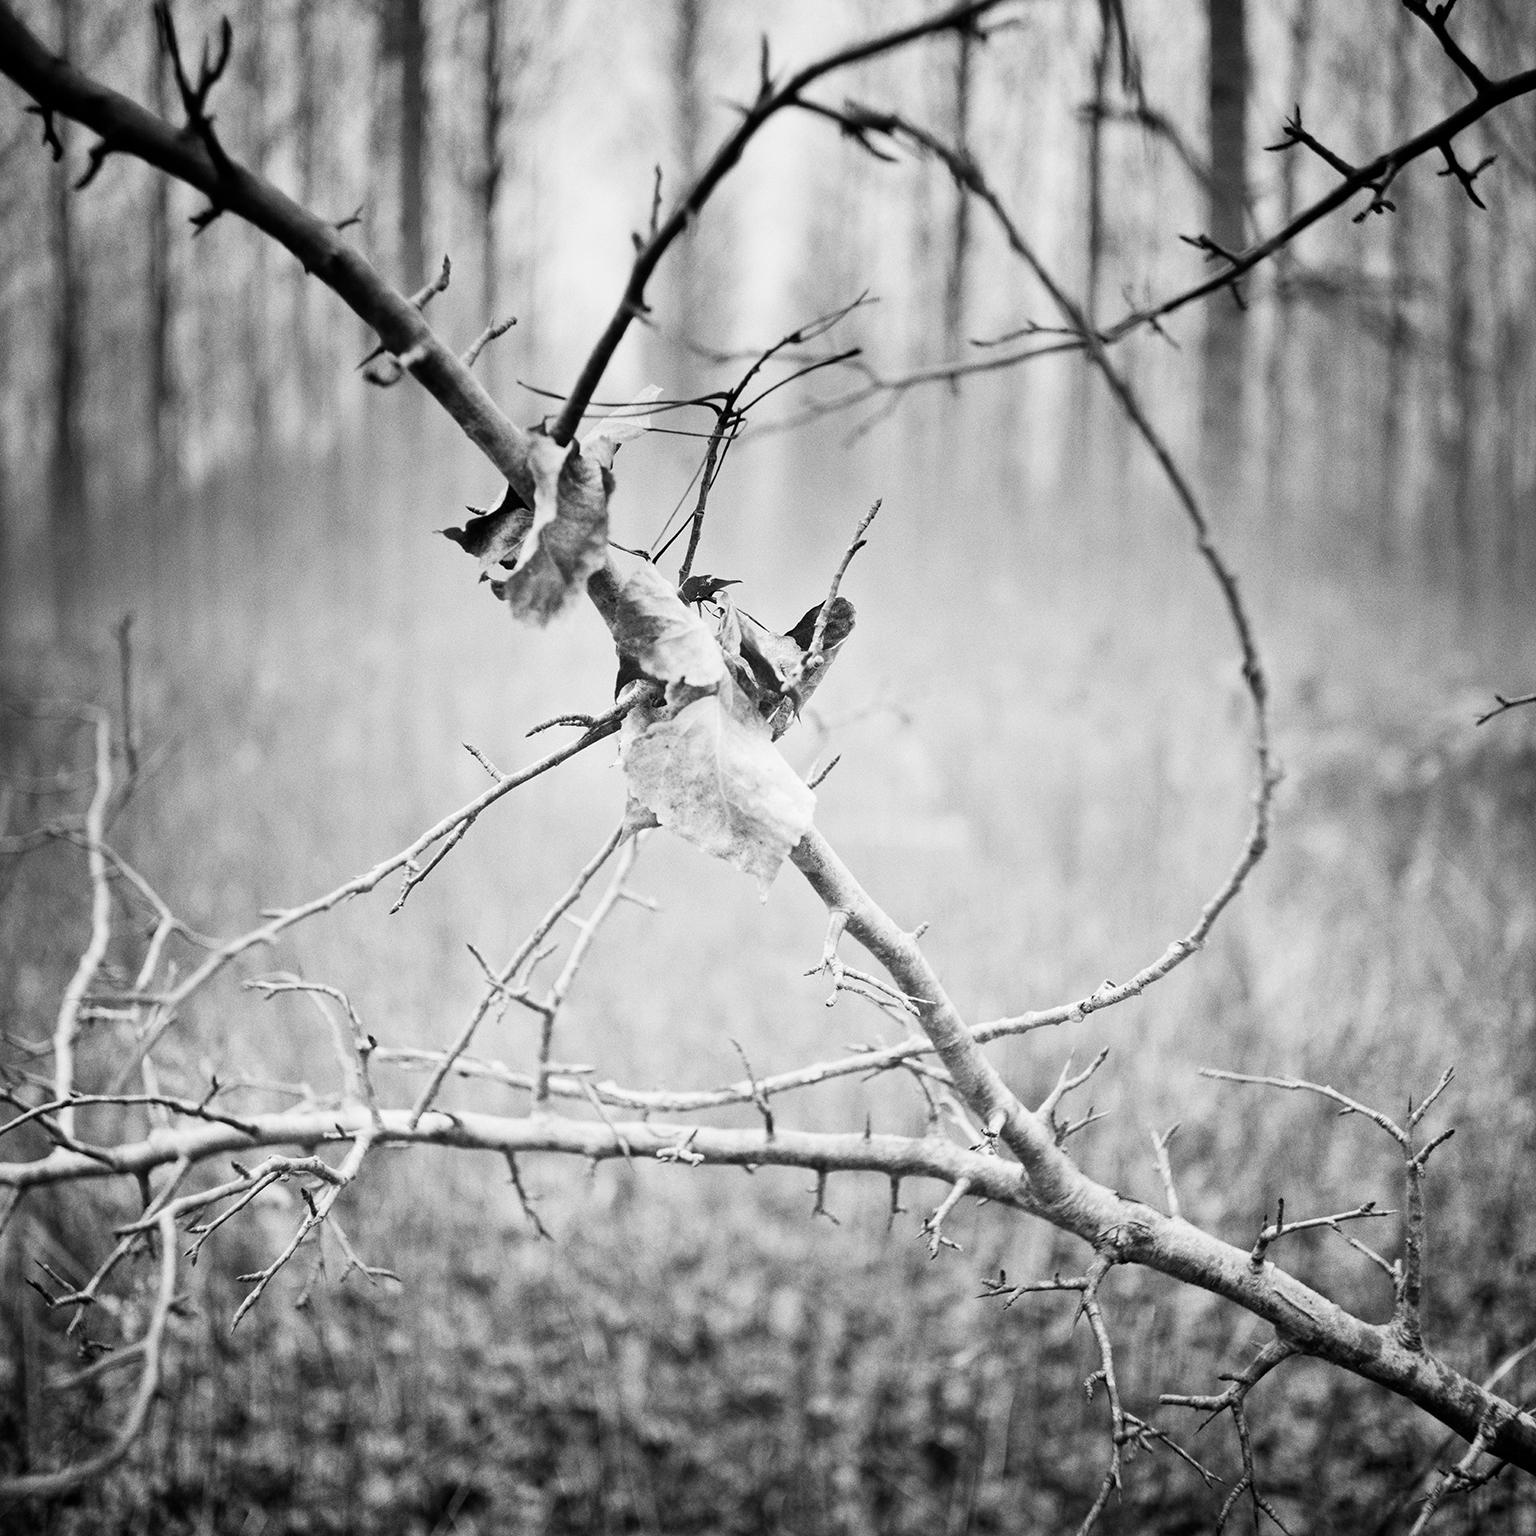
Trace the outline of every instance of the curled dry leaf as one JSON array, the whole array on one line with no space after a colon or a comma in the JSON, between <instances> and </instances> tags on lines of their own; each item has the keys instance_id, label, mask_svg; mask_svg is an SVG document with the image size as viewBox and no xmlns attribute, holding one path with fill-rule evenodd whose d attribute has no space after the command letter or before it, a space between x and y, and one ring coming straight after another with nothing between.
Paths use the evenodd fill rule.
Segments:
<instances>
[{"instance_id":1,"label":"curled dry leaf","mask_svg":"<svg viewBox=\"0 0 1536 1536\"><path fill-rule=\"evenodd\" d=\"M677 704L635 709L625 720L620 756L631 800L649 809L660 824L706 852L725 860L756 878L765 895L783 860L811 827L816 797L773 747L768 723L730 675L723 676L715 692Z\"/></svg>"},{"instance_id":2,"label":"curled dry leaf","mask_svg":"<svg viewBox=\"0 0 1536 1536\"><path fill-rule=\"evenodd\" d=\"M719 593L729 586L740 584L740 578L720 578L710 574L701 574L688 577L679 587L679 594L683 602L693 604L716 600Z\"/></svg>"},{"instance_id":3,"label":"curled dry leaf","mask_svg":"<svg viewBox=\"0 0 1536 1536\"><path fill-rule=\"evenodd\" d=\"M621 583L616 598L613 632L622 663L633 675L644 675L667 685L668 702L675 703L682 689L714 689L725 676L725 659L707 624L686 606L669 582L650 564L641 564Z\"/></svg>"},{"instance_id":4,"label":"curled dry leaf","mask_svg":"<svg viewBox=\"0 0 1536 1536\"><path fill-rule=\"evenodd\" d=\"M540 434L533 434L529 462L536 486L532 519L513 570L505 582L495 584L498 595L504 597L516 617L543 625L584 593L587 579L605 563L608 527L607 503L612 481L606 469L573 442L563 446Z\"/></svg>"},{"instance_id":5,"label":"curled dry leaf","mask_svg":"<svg viewBox=\"0 0 1536 1536\"><path fill-rule=\"evenodd\" d=\"M490 512L467 506L470 516L463 527L444 528L439 531L478 561L482 580L487 580L492 567L499 565L509 569L514 566L533 521L533 512L521 503L509 488L500 506Z\"/></svg>"},{"instance_id":6,"label":"curled dry leaf","mask_svg":"<svg viewBox=\"0 0 1536 1536\"><path fill-rule=\"evenodd\" d=\"M811 608L786 635L777 634L732 604L728 596L720 599L721 613L717 635L728 666L760 714L769 721L774 740L785 732L819 685L855 624L853 604L843 597L834 598L824 630L821 653L812 665L808 653L823 604Z\"/></svg>"}]
</instances>

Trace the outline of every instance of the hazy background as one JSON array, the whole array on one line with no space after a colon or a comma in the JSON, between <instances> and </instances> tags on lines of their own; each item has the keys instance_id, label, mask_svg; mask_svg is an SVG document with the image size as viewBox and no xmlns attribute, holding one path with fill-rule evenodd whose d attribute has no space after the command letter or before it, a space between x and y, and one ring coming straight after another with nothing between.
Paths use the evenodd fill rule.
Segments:
<instances>
[{"instance_id":1,"label":"hazy background","mask_svg":"<svg viewBox=\"0 0 1536 1536\"><path fill-rule=\"evenodd\" d=\"M1493 695L1536 687L1536 310L1536 105L1523 99L1464 137L1485 211L1423 159L1393 184L1394 216L1331 220L1243 285L1116 349L1159 426L1208 489L1210 514L1254 609L1285 767L1273 850L1204 953L1135 1003L995 1050L1026 1098L1110 1044L1078 1155L1096 1178L1160 1200L1147 1133L1183 1122L1173 1149L1186 1215L1245 1245L1278 1195L1298 1216L1399 1199L1387 1144L1309 1104L1200 1081L1198 1065L1307 1074L1396 1110L1457 1063L1435 1193L1430 1340L1460 1369L1483 1375L1529 1338L1536 1238L1522 1183L1536 1140L1536 711L1472 726ZM350 1238L405 1285L286 1281L230 1341L233 1275L268 1262L292 1216L269 1211L206 1250L169 1400L124 1473L53 1519L58 1530L1015 1530L1075 1523L1098 1479L1104 1412L1081 1401L1092 1349L1063 1303L981 1304L978 1277L1080 1268L1078 1247L981 1209L953 1223L964 1251L929 1264L916 1227L941 1191L911 1187L889 1232L884 1186L839 1177L819 1218L804 1175L528 1165L554 1244L535 1242L495 1159L377 1156L340 1212ZM0 177L0 486L5 697L118 697L115 624L132 612L138 722L151 771L114 838L190 923L227 935L378 862L485 783L462 741L511 769L542 750L529 725L610 697L612 644L590 615L516 629L440 529L500 495L495 474L411 386L375 390L354 369L370 338L279 249L227 216L189 239L199 199L116 157L78 194L87 136L54 168L9 86ZM860 625L786 753L798 768L840 750L817 822L898 921L933 923L926 945L968 1018L1060 1003L1136 970L1187 928L1239 849L1249 810L1248 726L1232 639L1178 509L1080 360L1057 358L850 405L863 376L831 369L782 391L756 415L714 494L698 568L740 578L742 606L784 628L820 594L858 516L879 495L885 507L847 582ZM454 345L516 313L476 370L517 421L532 422L568 384L618 296L660 164L664 199L686 183L756 87L759 27L780 69L921 8L866 4L238 0L233 63L214 103L229 148L356 236L404 290L454 262L429 317ZM1128 60L1096 4L1041 0L983 47L945 39L830 83L820 99L895 106L971 149L1062 281L1106 321L1205 270L1180 233L1268 231L1333 181L1315 157L1263 153L1298 100L1309 132L1358 163L1434 121L1467 94L1426 29L1388 0L1127 3ZM632 330L601 397L723 388L779 336L867 290L877 299L827 337L890 379L1055 314L985 221L932 166L872 161L823 121L784 118L766 130L652 288L654 328ZM218 1069L324 1082L329 1052L309 1010L241 992L238 980L284 967L344 988L385 1045L449 1040L480 990L466 943L505 956L605 836L624 797L603 747L499 803L396 917L391 886L303 927L203 997L161 1052L193 1093ZM748 880L655 836L635 876L661 912L621 911L573 993L556 1051L631 1086L706 1087L782 1069L884 1038L885 1020L853 998L823 1009L820 907L790 874L761 906ZM1431 1421L1305 1363L1254 1401L1267 1487L1294 1530L1395 1530L1441 1439ZM0 1007L12 1041L45 1037L86 921L82 857L60 846L9 863L0 877ZM1129 1408L1150 1415L1159 1391L1206 1391L1258 1338L1240 1315L1157 1280L1118 1274L1107 1297ZM28 1296L8 1306L6 1427L43 1462L102 1433L118 1403L42 1392L68 1351ZM141 101L172 99L144 5L56 0L19 9L83 65ZM6 710L4 833L69 807L86 740ZM658 433L622 450L614 538L651 546L688 489L701 441ZM780 1123L921 1131L927 1106L912 1084L842 1081L779 1107ZM1220 1505L1169 1457L1136 1463L1110 1530L1194 1530ZM1457 35L1495 75L1536 62L1536 20L1521 5L1466 2ZM112 1216L38 1201L23 1241L65 1273L90 1273ZM1334 1238L1307 1237L1284 1257L1370 1317L1387 1307L1381 1276ZM1535 1530L1528 1497L1496 1483L1443 1528ZM517 1018L478 1047L516 1064L533 1049ZM220 12L177 6L189 55ZM518 1095L461 1096L515 1112Z\"/></svg>"}]
</instances>

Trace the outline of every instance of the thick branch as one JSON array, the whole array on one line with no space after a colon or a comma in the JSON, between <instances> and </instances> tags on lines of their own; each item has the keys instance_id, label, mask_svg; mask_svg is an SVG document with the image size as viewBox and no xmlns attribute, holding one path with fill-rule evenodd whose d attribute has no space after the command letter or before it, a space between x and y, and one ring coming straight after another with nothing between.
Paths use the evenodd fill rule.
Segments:
<instances>
[{"instance_id":1,"label":"thick branch","mask_svg":"<svg viewBox=\"0 0 1536 1536\"><path fill-rule=\"evenodd\" d=\"M376 331L385 350L411 362L411 371L530 506L533 484L527 467L528 437L503 415L457 355L445 346L407 297L385 281L355 246L332 226L226 154L215 160L201 136L178 129L125 96L92 79L49 50L22 22L11 6L0 3L0 70L46 110L91 128L118 153L132 155L204 193L214 205L240 216L280 243Z\"/></svg>"}]
</instances>

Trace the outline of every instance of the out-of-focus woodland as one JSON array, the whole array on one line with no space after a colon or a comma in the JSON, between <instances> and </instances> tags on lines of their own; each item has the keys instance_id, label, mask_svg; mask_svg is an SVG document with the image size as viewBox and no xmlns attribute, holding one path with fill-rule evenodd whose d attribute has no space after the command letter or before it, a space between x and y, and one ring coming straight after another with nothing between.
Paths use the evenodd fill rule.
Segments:
<instances>
[{"instance_id":1,"label":"out-of-focus woodland","mask_svg":"<svg viewBox=\"0 0 1536 1536\"><path fill-rule=\"evenodd\" d=\"M1285 770L1271 852L1201 954L1130 1006L999 1046L1002 1069L1038 1100L1063 1066L1111 1048L1076 1155L1103 1181L1156 1198L1149 1132L1166 1130L1190 1218L1246 1247L1279 1196L1298 1214L1398 1202L1395 1165L1354 1116L1197 1077L1199 1066L1303 1076L1397 1107L1457 1067L1431 1189L1428 1332L1457 1368L1521 1402L1536 1393L1536 1231L1523 1176L1536 1152L1536 709L1475 716L1536 682L1536 95L1479 121L1455 145L1464 184L1436 154L1311 229L1239 284L1119 341L1114 354L1191 472L1255 609ZM885 507L848 579L860 627L785 751L798 770L841 752L816 818L890 910L918 922L948 986L978 1019L1089 994L1183 933L1242 842L1250 784L1241 689L1222 615L1147 453L997 233L935 163L875 159L830 121L788 115L765 131L660 273L600 399L721 390L779 338L868 294L812 351L860 354L795 381L756 409L714 492L698 568L741 579L742 605L786 624L819 596L860 512ZM352 1247L400 1279L363 1277L327 1234L231 1336L238 1275L266 1264L294 1221L276 1200L203 1251L150 1432L107 1479L28 1519L36 1531L989 1531L1072 1528L1097 1480L1105 1427L1081 1388L1096 1359L1067 1299L978 1300L980 1277L1081 1268L1059 1233L965 1205L936 1260L879 1180L528 1161L543 1242L497 1158L382 1155L338 1209ZM597 625L515 630L441 530L502 487L410 379L380 388L371 334L273 242L128 157L89 158L94 137L58 120L59 161L11 87L0 90L1 837L71 809L89 733L26 702L71 695L120 708L125 654L143 779L113 838L198 929L228 934L365 869L484 786L464 740L508 767L539 720L608 703L612 646ZM233 59L213 103L230 150L354 236L405 293L452 269L426 313L456 347L515 314L475 371L515 421L554 411L620 292L655 195L687 185L757 83L759 29L779 59L803 59L894 17L869 1L571 0L184 0L175 13L188 40L233 22ZM1041 0L984 42L947 36L851 72L846 94L903 112L974 155L1057 275L1103 327L1212 269L1189 235L1239 250L1327 191L1339 174L1283 124L1358 165L1465 100L1467 82L1411 7L1387 0L1208 0L1204 6ZM761 907L748 881L655 834L634 877L661 909L621 913L575 993L562 1055L626 1082L701 1088L887 1039L885 1019L809 979L823 919L787 875ZM448 1040L483 980L464 945L495 950L545 910L623 806L600 749L500 803L394 917L378 892L248 958L242 977L289 970L343 989L380 1043ZM1250 1410L1265 1492L1291 1531L1406 1531L1449 1448L1439 1425L1337 1371L1303 1361ZM22 1280L90 1273L125 1190L94 1220L59 1194L29 1194L4 1232L4 1470L59 1462L111 1435L113 1380L61 1391L73 1343ZM87 922L83 854L65 842L8 858L0 872L0 1015L12 1083L47 1030ZM1257 1325L1208 1297L1135 1273L1113 1295L1127 1399L1204 1390L1249 1354ZM172 1037L187 1082L232 1069L274 1090L324 1072L328 1049L303 998L262 1002L230 978ZM146 4L32 0L20 15L90 73L170 115L177 95ZM614 539L652 549L677 526L712 417L686 408L622 451ZM1169 1453L1135 1459L1102 1530L1208 1528L1223 1500ZM921 1130L929 1107L917 1078L822 1087L786 1114L792 1124ZM1536 66L1536 12L1511 0L1462 0L1454 35L1491 74ZM1435 1530L1536 1531L1530 1481L1507 1473L1439 1510ZM1292 1238L1295 1271L1366 1312L1382 1278L1334 1233ZM515 1015L477 1049L511 1060L528 1045ZM461 1102L504 1106L502 1089L468 1083Z\"/></svg>"}]
</instances>

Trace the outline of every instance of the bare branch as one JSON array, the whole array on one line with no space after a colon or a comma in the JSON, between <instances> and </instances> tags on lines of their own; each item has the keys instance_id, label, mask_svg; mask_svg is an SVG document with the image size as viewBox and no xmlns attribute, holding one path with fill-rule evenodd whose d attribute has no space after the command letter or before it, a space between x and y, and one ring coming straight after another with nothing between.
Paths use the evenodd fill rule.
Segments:
<instances>
[{"instance_id":1,"label":"bare branch","mask_svg":"<svg viewBox=\"0 0 1536 1536\"><path fill-rule=\"evenodd\" d=\"M96 1456L53 1472L27 1474L0 1480L0 1503L24 1499L54 1499L96 1478L122 1460L143 1432L160 1386L166 1327L176 1295L177 1249L174 1220L169 1211L162 1211L155 1221L160 1251L159 1281L146 1331L134 1348L134 1357L143 1361L137 1390L121 1425L109 1446Z\"/></svg>"},{"instance_id":2,"label":"bare branch","mask_svg":"<svg viewBox=\"0 0 1536 1536\"><path fill-rule=\"evenodd\" d=\"M64 1104L59 1113L59 1128L65 1136L74 1136L75 1115L73 1102L75 1069L74 1047L79 1028L82 1001L105 958L111 936L111 901L107 878L107 862L101 848L105 833L105 814L112 795L111 745L112 732L110 719L104 711L93 710L88 713L94 724L95 744L94 789L85 820L89 874L92 896L89 940L62 997L54 1029L54 1094Z\"/></svg>"}]
</instances>

